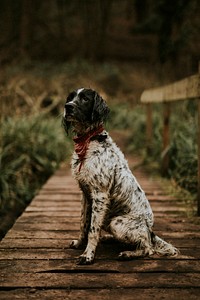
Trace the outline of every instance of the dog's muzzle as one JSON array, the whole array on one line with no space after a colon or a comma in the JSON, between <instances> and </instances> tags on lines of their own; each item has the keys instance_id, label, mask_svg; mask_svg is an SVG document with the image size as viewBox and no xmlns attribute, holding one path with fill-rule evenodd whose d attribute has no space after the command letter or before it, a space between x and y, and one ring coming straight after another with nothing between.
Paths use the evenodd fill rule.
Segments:
<instances>
[{"instance_id":1,"label":"dog's muzzle","mask_svg":"<svg viewBox=\"0 0 200 300\"><path fill-rule=\"evenodd\" d=\"M66 103L65 105L64 116L65 118L70 117L72 117L74 115L75 105L72 103Z\"/></svg>"}]
</instances>

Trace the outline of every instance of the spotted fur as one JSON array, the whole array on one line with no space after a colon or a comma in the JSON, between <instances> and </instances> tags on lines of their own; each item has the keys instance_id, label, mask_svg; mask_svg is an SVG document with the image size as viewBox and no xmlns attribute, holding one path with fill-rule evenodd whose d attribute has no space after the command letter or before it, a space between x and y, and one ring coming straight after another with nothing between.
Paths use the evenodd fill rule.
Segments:
<instances>
[{"instance_id":1,"label":"spotted fur","mask_svg":"<svg viewBox=\"0 0 200 300\"><path fill-rule=\"evenodd\" d=\"M127 162L123 154L113 141L108 132L104 130L97 136L91 139L85 156L83 165L80 170L80 159L75 151L73 155L71 164L72 172L82 191L82 206L80 232L79 240L72 240L70 248L84 248L85 250L78 260L78 264L89 264L93 262L95 256L96 248L100 239L101 228L105 230L114 238L126 244L137 245L136 250L120 252L119 259L130 259L154 254L167 255L175 255L179 252L175 247L161 239L153 233L152 229L154 221L152 210L143 190L130 170ZM98 94L94 91L86 89L80 89L69 96L65 109L64 116L64 122L73 127L76 133L80 135L100 125L105 117L105 110L106 104ZM76 118L82 119L76 114L82 112L78 108L85 104L81 98L86 97L89 92L90 110L96 107L104 105L104 116L98 118L98 123L94 120L90 121L84 121L87 125L81 124ZM99 101L98 105L93 103L94 98ZM92 111L89 111L87 115L91 115ZM92 92L93 92L93 98L91 98Z\"/></svg>"}]
</instances>

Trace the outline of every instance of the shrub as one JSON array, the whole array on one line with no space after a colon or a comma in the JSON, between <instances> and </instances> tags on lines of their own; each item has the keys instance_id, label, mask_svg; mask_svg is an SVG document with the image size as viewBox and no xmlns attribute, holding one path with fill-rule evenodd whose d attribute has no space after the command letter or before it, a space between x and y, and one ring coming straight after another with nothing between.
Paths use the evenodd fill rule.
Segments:
<instances>
[{"instance_id":1,"label":"shrub","mask_svg":"<svg viewBox=\"0 0 200 300\"><path fill-rule=\"evenodd\" d=\"M197 110L195 101L184 101L184 102L173 104L173 110L171 114L170 127L169 163L168 176L174 179L177 184L190 192L195 194L197 191L197 170L198 166L197 149ZM127 149L130 151L136 151L143 155L144 161L149 162L156 161L157 163L161 163L162 147L162 140L163 120L162 105L153 105L153 132L152 149L151 153L145 151L146 135L146 112L143 106L138 106L133 109L127 103L122 105L117 105L111 108L111 118L110 127L114 128L123 129L129 128L130 132Z\"/></svg>"},{"instance_id":2,"label":"shrub","mask_svg":"<svg viewBox=\"0 0 200 300\"><path fill-rule=\"evenodd\" d=\"M37 191L45 181L55 170L59 165L59 163L65 159L67 155L67 149L66 145L70 148L70 143L65 139L64 132L61 127L61 119L48 118L43 115L37 115L35 116L12 118L5 119L2 123L2 142L0 148L1 163L0 184L1 195L0 204L1 212L16 207L17 203L25 207L29 202Z\"/></svg>"},{"instance_id":3,"label":"shrub","mask_svg":"<svg viewBox=\"0 0 200 300\"><path fill-rule=\"evenodd\" d=\"M180 116L177 117L175 112L172 117L171 142L169 152L170 161L169 164L169 173L170 177L174 178L178 185L186 189L192 193L197 193L197 172L198 168L197 129L197 110L195 109L196 103L190 101L184 103L179 110Z\"/></svg>"}]
</instances>

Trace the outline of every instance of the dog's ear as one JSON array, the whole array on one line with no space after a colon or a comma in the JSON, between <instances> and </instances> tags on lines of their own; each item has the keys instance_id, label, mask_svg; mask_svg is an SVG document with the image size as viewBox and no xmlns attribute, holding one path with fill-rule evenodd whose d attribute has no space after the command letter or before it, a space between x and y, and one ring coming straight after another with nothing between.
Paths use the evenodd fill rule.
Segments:
<instances>
[{"instance_id":1,"label":"dog's ear","mask_svg":"<svg viewBox=\"0 0 200 300\"><path fill-rule=\"evenodd\" d=\"M62 125L67 134L69 134L69 133L71 126L71 122L66 120L64 116L62 119ZM76 95L77 95L76 91L71 91L73 92L70 92L66 99L66 103L67 103L73 100Z\"/></svg>"},{"instance_id":2,"label":"dog's ear","mask_svg":"<svg viewBox=\"0 0 200 300\"><path fill-rule=\"evenodd\" d=\"M66 120L63 116L62 121L62 125L64 129L68 136L69 132L69 131L71 127L71 122L67 121Z\"/></svg>"},{"instance_id":3,"label":"dog's ear","mask_svg":"<svg viewBox=\"0 0 200 300\"><path fill-rule=\"evenodd\" d=\"M110 110L107 105L105 101L103 99L98 93L94 92L94 104L92 114L92 122L94 122L105 121L108 115Z\"/></svg>"}]
</instances>

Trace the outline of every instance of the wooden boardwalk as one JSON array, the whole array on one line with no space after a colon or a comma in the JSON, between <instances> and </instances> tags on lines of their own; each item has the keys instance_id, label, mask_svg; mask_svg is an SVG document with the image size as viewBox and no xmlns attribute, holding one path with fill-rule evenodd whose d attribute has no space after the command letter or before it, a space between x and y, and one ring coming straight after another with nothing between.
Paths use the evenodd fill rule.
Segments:
<instances>
[{"instance_id":1,"label":"wooden boardwalk","mask_svg":"<svg viewBox=\"0 0 200 300\"><path fill-rule=\"evenodd\" d=\"M133 171L150 200L155 216L155 232L162 237L171 242L180 249L181 253L177 258L152 257L125 262L117 261L117 255L120 251L119 245L111 244L99 245L94 265L84 266L76 266L76 259L83 251L69 249L68 245L70 240L78 237L79 227L80 203L80 193L76 184L66 169L61 167L48 181L5 237L0 243L0 299L92 299L132 299L136 300L151 299L200 299L200 225L192 224L186 216L184 205L180 200L169 196L164 192L158 179L154 179L140 168ZM132 166L139 161L131 159L130 162Z\"/></svg>"}]
</instances>

